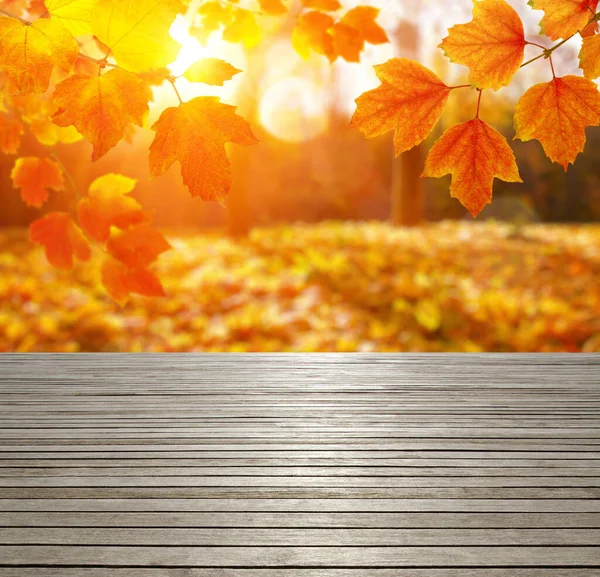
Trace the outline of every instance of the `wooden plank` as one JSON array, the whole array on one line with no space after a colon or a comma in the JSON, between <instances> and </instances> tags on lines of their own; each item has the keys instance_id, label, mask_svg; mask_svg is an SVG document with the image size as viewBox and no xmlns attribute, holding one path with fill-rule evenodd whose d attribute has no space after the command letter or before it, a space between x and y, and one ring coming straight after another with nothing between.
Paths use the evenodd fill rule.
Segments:
<instances>
[{"instance_id":1,"label":"wooden plank","mask_svg":"<svg viewBox=\"0 0 600 577\"><path fill-rule=\"evenodd\" d=\"M93 498L0 498L0 511L22 511L47 512L54 511L75 512L79 511L110 512L128 511L135 512L334 512L382 512L386 513L401 512L477 512L500 513L518 512L535 513L600 513L600 500L564 499L373 499L364 498L356 499L333 498L329 499L307 498L266 498L258 499L228 498L224 499L172 498L120 498L106 499L97 496Z\"/></svg>"},{"instance_id":2,"label":"wooden plank","mask_svg":"<svg viewBox=\"0 0 600 577\"><path fill-rule=\"evenodd\" d=\"M600 547L574 546L556 547L513 547L469 547L465 546L447 547L264 547L199 547L57 546L21 546L1 545L0 552L1 565L70 565L114 567L123 566L148 567L199 567L208 568L231 567L278 567L291 569L302 568L354 568L469 567L492 567L496 566L515 567L555 566L580 568L587 567L600 568Z\"/></svg>"},{"instance_id":3,"label":"wooden plank","mask_svg":"<svg viewBox=\"0 0 600 577\"><path fill-rule=\"evenodd\" d=\"M287 577L292 574L296 577L515 577L515 569L498 569L494 568L476 569L471 568L451 569L335 569L293 569L293 572L279 569L218 569L218 573L213 569L187 568L183 569L169 568L154 569L150 568L104 568L98 569L82 567L73 568L65 567L59 569L48 567L20 568L0 567L0 577ZM589 568L568 568L533 569L520 567L518 571L518 577L600 577L600 570Z\"/></svg>"},{"instance_id":4,"label":"wooden plank","mask_svg":"<svg viewBox=\"0 0 600 577\"><path fill-rule=\"evenodd\" d=\"M180 546L218 546L225 547L244 546L344 547L375 546L384 547L394 543L406 546L564 546L570 545L597 546L600 542L600 529L520 529L408 529L244 529L136 528L104 528L100 529L55 527L49 528L29 528L0 528L0 545L37 545Z\"/></svg>"},{"instance_id":5,"label":"wooden plank","mask_svg":"<svg viewBox=\"0 0 600 577\"><path fill-rule=\"evenodd\" d=\"M139 527L143 528L162 527L201 528L354 528L433 529L437 528L454 529L468 528L481 529L553 529L558 527L562 530L569 528L600 529L600 513L524 513L520 512L472 513L448 513L432 512L428 513L358 512L315 512L311 513L293 512L278 513L260 512L249 513L245 512L172 513L168 512L97 512L92 509L85 512L43 512L33 511L0 513L0 527Z\"/></svg>"},{"instance_id":6,"label":"wooden plank","mask_svg":"<svg viewBox=\"0 0 600 577\"><path fill-rule=\"evenodd\" d=\"M588 577L600 574L600 356L412 355L258 355L254 356L0 355L0 577L196 577L553 577Z\"/></svg>"}]
</instances>

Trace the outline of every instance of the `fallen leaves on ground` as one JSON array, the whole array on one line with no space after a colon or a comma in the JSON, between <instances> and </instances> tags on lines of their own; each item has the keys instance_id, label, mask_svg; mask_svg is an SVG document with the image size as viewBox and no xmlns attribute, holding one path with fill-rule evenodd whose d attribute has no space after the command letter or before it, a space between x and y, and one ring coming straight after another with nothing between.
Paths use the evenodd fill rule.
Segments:
<instances>
[{"instance_id":1,"label":"fallen leaves on ground","mask_svg":"<svg viewBox=\"0 0 600 577\"><path fill-rule=\"evenodd\" d=\"M90 263L79 263L71 273L50 268L41 248L29 243L25 230L0 230L0 351L560 351L600 351L600 226L528 226L517 234L509 224L447 222L414 229L396 229L382 223L330 223L254 230L247 240L234 240L217 235L166 235L174 249L161 256L152 270L163 282L167 298L145 298L134 295L123 308L113 301L99 283L105 254L97 250ZM115 285L115 292L126 293L137 278Z\"/></svg>"}]
</instances>

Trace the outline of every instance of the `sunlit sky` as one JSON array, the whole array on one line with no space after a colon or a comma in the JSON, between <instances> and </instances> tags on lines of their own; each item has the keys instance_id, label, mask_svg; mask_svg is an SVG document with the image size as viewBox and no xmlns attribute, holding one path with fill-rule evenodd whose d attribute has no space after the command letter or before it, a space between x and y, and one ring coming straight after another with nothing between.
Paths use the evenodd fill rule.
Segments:
<instances>
[{"instance_id":1,"label":"sunlit sky","mask_svg":"<svg viewBox=\"0 0 600 577\"><path fill-rule=\"evenodd\" d=\"M472 1L468 0L454 0L450 2L435 0L341 0L346 10L360 4L369 4L382 9L378 21L386 30L392 42L386 45L366 45L360 64L348 63L339 59L331 67L324 56L314 55L306 62L292 48L289 34L266 41L272 44L263 47L265 61L269 63L262 72L258 93L258 119L269 132L281 139L295 141L308 140L326 129L327 112L332 105L349 116L355 109L354 100L362 93L375 87L379 84L372 67L395 56L415 57L426 65L433 65L437 46L452 25L471 20ZM190 19L179 15L171 29L171 34L182 46L178 59L171 67L174 75L181 75L193 62L206 57L222 58L242 70L249 70L246 55L242 46L223 41L219 33L213 33L205 46L189 33ZM239 74L222 87L213 87L202 84L192 84L183 78L177 79L177 87L185 101L196 96L217 95L226 103L237 105L245 74ZM542 60L519 72L512 87L503 90L515 100L531 84L550 79L548 63ZM507 0L522 16L528 38L534 38L539 32L538 24L543 14L530 8L524 0ZM579 49L579 41L575 37L555 56L555 65L558 74L578 74L573 64L573 57ZM419 27L420 45L416 53L408 53L397 30L402 20L407 20ZM156 115L166 105L176 105L176 98L168 86L158 91ZM466 68L449 63L447 83L465 76ZM528 46L526 58L537 55L539 50ZM560 58L561 51L568 57ZM194 1L190 10L195 10Z\"/></svg>"}]
</instances>

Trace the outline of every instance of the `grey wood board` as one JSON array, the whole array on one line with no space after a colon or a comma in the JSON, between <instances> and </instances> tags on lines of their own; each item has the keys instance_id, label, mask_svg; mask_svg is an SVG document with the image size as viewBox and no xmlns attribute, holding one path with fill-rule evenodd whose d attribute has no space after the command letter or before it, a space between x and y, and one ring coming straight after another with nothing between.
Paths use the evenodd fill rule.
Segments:
<instances>
[{"instance_id":1,"label":"grey wood board","mask_svg":"<svg viewBox=\"0 0 600 577\"><path fill-rule=\"evenodd\" d=\"M600 577L600 355L271 355L20 355L0 354L0 577L325 577Z\"/></svg>"}]
</instances>

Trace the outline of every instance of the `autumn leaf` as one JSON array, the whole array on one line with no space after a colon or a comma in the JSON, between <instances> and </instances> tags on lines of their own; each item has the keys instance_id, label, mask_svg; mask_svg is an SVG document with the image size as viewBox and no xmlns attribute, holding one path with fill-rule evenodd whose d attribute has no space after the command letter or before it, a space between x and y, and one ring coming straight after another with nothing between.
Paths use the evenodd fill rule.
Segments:
<instances>
[{"instance_id":1,"label":"autumn leaf","mask_svg":"<svg viewBox=\"0 0 600 577\"><path fill-rule=\"evenodd\" d=\"M30 241L45 246L46 256L51 265L57 268L69 270L73 268L73 257L85 261L91 257L91 251L81 231L75 224L67 213L61 212L53 212L33 222L30 226Z\"/></svg>"},{"instance_id":2,"label":"autumn leaf","mask_svg":"<svg viewBox=\"0 0 600 577\"><path fill-rule=\"evenodd\" d=\"M158 256L171 248L169 244L161 233L151 227L147 224L143 224L118 232L109 239L106 246L109 253L115 258L123 263L130 269L145 268L158 258Z\"/></svg>"},{"instance_id":3,"label":"autumn leaf","mask_svg":"<svg viewBox=\"0 0 600 577\"><path fill-rule=\"evenodd\" d=\"M567 76L560 78L554 78L551 82L538 84L529 89L517 103L515 117L516 139L524 141L535 139L540 141L546 154L552 161L561 164L566 171L570 163L574 163L578 154L584 150L586 139L585 131L587 126L595 126L600 124L600 96L597 85L589 79L575 76Z\"/></svg>"},{"instance_id":4,"label":"autumn leaf","mask_svg":"<svg viewBox=\"0 0 600 577\"><path fill-rule=\"evenodd\" d=\"M316 11L312 11L303 14L299 17L292 33L292 45L299 55L304 59L308 59L312 50L319 54L327 56L332 63L337 57L334 47L333 38L328 31L334 24L334 19L330 16L321 12Z\"/></svg>"},{"instance_id":5,"label":"autumn leaf","mask_svg":"<svg viewBox=\"0 0 600 577\"><path fill-rule=\"evenodd\" d=\"M47 19L39 19L28 25L14 18L0 17L0 68L21 93L42 93L46 91L49 85L51 73L55 67L68 74L73 68L79 51L77 43L70 33L60 23Z\"/></svg>"},{"instance_id":6,"label":"autumn leaf","mask_svg":"<svg viewBox=\"0 0 600 577\"><path fill-rule=\"evenodd\" d=\"M481 89L498 89L509 84L523 62L525 43L523 24L517 12L504 0L483 0L474 2L473 19L470 23L457 25L449 29L449 34L442 42L440 46L450 61L470 67L470 83Z\"/></svg>"},{"instance_id":7,"label":"autumn leaf","mask_svg":"<svg viewBox=\"0 0 600 577\"><path fill-rule=\"evenodd\" d=\"M0 114L0 150L5 154L15 154L19 151L21 136L23 133L23 125L16 117Z\"/></svg>"},{"instance_id":8,"label":"autumn leaf","mask_svg":"<svg viewBox=\"0 0 600 577\"><path fill-rule=\"evenodd\" d=\"M341 20L342 23L355 29L360 35L364 41L373 44L382 44L390 42L384 29L379 26L376 22L376 18L378 17L380 10L371 6L365 6L359 5L347 12Z\"/></svg>"},{"instance_id":9,"label":"autumn leaf","mask_svg":"<svg viewBox=\"0 0 600 577\"><path fill-rule=\"evenodd\" d=\"M133 72L140 72L163 67L175 60L179 52L180 46L169 34L169 30L177 14L183 10L180 0L150 0L146 2L140 2L136 0L97 0L91 16L92 28L96 37L110 49L110 53L119 65Z\"/></svg>"},{"instance_id":10,"label":"autumn leaf","mask_svg":"<svg viewBox=\"0 0 600 577\"><path fill-rule=\"evenodd\" d=\"M31 131L39 142L46 146L53 146L58 143L71 144L79 141L83 138L73 126L65 127L60 127L54 124L49 116L45 115L41 115L29 120L29 126Z\"/></svg>"},{"instance_id":11,"label":"autumn leaf","mask_svg":"<svg viewBox=\"0 0 600 577\"><path fill-rule=\"evenodd\" d=\"M230 164L225 151L225 143L230 142L242 145L252 145L258 142L252 133L249 123L241 117L235 114L235 107L224 104L214 97L198 97L175 108L167 108L152 128L157 133L150 147L150 172L152 178L163 175L176 160L180 161L183 180L193 196L199 196L205 200L222 200L231 188L231 173Z\"/></svg>"},{"instance_id":12,"label":"autumn leaf","mask_svg":"<svg viewBox=\"0 0 600 577\"><path fill-rule=\"evenodd\" d=\"M451 128L445 132L432 148L427 158L423 177L441 177L451 173L453 179L450 188L451 197L458 199L475 218L487 204L491 203L494 177L507 182L522 182L513 153L505 138L488 124L478 118L470 121Z\"/></svg>"},{"instance_id":13,"label":"autumn leaf","mask_svg":"<svg viewBox=\"0 0 600 577\"><path fill-rule=\"evenodd\" d=\"M535 9L544 11L545 15L540 22L540 27L543 34L554 40L561 38L565 39L585 28L595 12L598 5L598 0L529 0L529 4Z\"/></svg>"},{"instance_id":14,"label":"autumn leaf","mask_svg":"<svg viewBox=\"0 0 600 577\"><path fill-rule=\"evenodd\" d=\"M198 14L201 19L201 26L196 33L201 40L205 40L208 36L222 27L229 25L233 20L234 16L233 7L222 4L216 0L211 0L202 3L198 9Z\"/></svg>"},{"instance_id":15,"label":"autumn leaf","mask_svg":"<svg viewBox=\"0 0 600 577\"><path fill-rule=\"evenodd\" d=\"M397 155L414 147L425 139L438 121L445 107L450 90L437 75L417 62L401 58L394 58L383 64L374 67L382 86L361 95L357 100L357 108L350 125L359 129L368 137L374 137L395 129L394 144Z\"/></svg>"},{"instance_id":16,"label":"autumn leaf","mask_svg":"<svg viewBox=\"0 0 600 577\"><path fill-rule=\"evenodd\" d=\"M132 123L142 126L144 117L148 110L148 102L152 96L151 90L146 83L135 74L115 68L100 76L94 77L82 75L75 75L63 81L56 88L52 99L58 110L52 117L55 124L65 127L72 125L94 145L92 160L97 160L120 141L127 126Z\"/></svg>"},{"instance_id":17,"label":"autumn leaf","mask_svg":"<svg viewBox=\"0 0 600 577\"><path fill-rule=\"evenodd\" d=\"M340 56L349 62L360 63L360 55L364 47L365 42L363 38L357 30L350 26L341 22L336 22L331 29L331 34L333 39L334 53Z\"/></svg>"},{"instance_id":18,"label":"autumn leaf","mask_svg":"<svg viewBox=\"0 0 600 577\"><path fill-rule=\"evenodd\" d=\"M258 0L261 9L265 14L275 16L281 15L287 13L288 10L285 4L280 0Z\"/></svg>"},{"instance_id":19,"label":"autumn leaf","mask_svg":"<svg viewBox=\"0 0 600 577\"><path fill-rule=\"evenodd\" d=\"M92 11L97 0L45 0L45 5L47 9L47 13L54 19L58 19L61 23L69 32L75 36L92 35L91 17Z\"/></svg>"},{"instance_id":20,"label":"autumn leaf","mask_svg":"<svg viewBox=\"0 0 600 577\"><path fill-rule=\"evenodd\" d=\"M231 80L233 76L241 72L241 71L230 64L220 59L214 58L204 58L191 65L186 71L183 76L190 82L198 82L218 86L223 86L225 81Z\"/></svg>"},{"instance_id":21,"label":"autumn leaf","mask_svg":"<svg viewBox=\"0 0 600 577\"><path fill-rule=\"evenodd\" d=\"M79 224L89 236L103 243L109 239L111 225L123 229L150 221L149 213L143 211L140 204L133 198L127 196L135 188L136 180L117 174L109 173L98 178L89 186L89 195L79 201L77 210Z\"/></svg>"},{"instance_id":22,"label":"autumn leaf","mask_svg":"<svg viewBox=\"0 0 600 577\"><path fill-rule=\"evenodd\" d=\"M27 157L17 159L11 173L11 179L15 188L21 188L21 196L24 202L30 206L38 208L42 206L46 201L49 193L49 189L56 190L64 190L64 180L62 171L59 165L54 161L47 158Z\"/></svg>"},{"instance_id":23,"label":"autumn leaf","mask_svg":"<svg viewBox=\"0 0 600 577\"><path fill-rule=\"evenodd\" d=\"M593 79L600 77L600 34L583 38L582 48L579 55L580 63L580 67L583 71L586 78Z\"/></svg>"},{"instance_id":24,"label":"autumn leaf","mask_svg":"<svg viewBox=\"0 0 600 577\"><path fill-rule=\"evenodd\" d=\"M132 293L150 297L159 297L166 296L164 289L158 277L150 271L144 268L140 268L131 270L121 263L111 258L107 258L104 262L101 269L101 278L104 286L111 297L119 304L125 304Z\"/></svg>"},{"instance_id":25,"label":"autumn leaf","mask_svg":"<svg viewBox=\"0 0 600 577\"><path fill-rule=\"evenodd\" d=\"M599 25L598 21L594 21L588 25L580 31L580 35L584 38L592 36L599 32Z\"/></svg>"},{"instance_id":26,"label":"autumn leaf","mask_svg":"<svg viewBox=\"0 0 600 577\"><path fill-rule=\"evenodd\" d=\"M324 11L335 11L339 10L342 6L339 0L302 0L302 3L305 8Z\"/></svg>"},{"instance_id":27,"label":"autumn leaf","mask_svg":"<svg viewBox=\"0 0 600 577\"><path fill-rule=\"evenodd\" d=\"M234 15L232 22L226 25L223 31L223 39L228 42L233 43L239 43L244 44L247 48L251 48L257 45L262 40L262 32L253 13L248 10L242 9L236 9Z\"/></svg>"}]
</instances>

